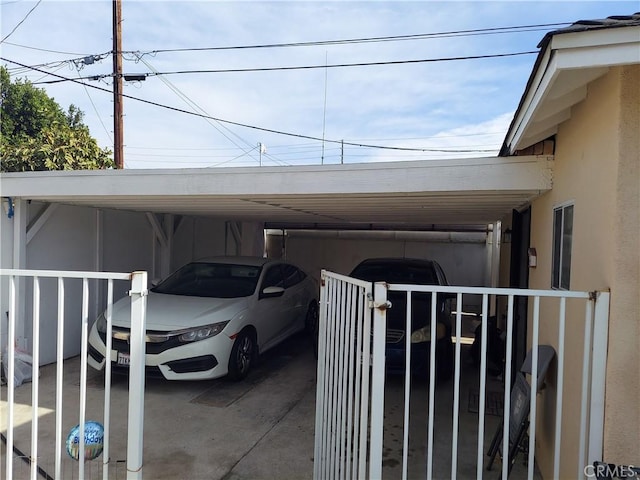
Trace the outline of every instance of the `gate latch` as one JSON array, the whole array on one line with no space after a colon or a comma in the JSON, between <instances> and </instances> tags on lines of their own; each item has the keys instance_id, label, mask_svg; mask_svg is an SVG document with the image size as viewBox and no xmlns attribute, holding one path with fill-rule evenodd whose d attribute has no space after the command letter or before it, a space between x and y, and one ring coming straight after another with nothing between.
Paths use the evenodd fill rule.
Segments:
<instances>
[{"instance_id":1,"label":"gate latch","mask_svg":"<svg viewBox=\"0 0 640 480\"><path fill-rule=\"evenodd\" d=\"M392 303L388 300L384 302L375 302L371 294L367 294L368 304L368 308L371 309L378 309L382 311L392 308Z\"/></svg>"}]
</instances>

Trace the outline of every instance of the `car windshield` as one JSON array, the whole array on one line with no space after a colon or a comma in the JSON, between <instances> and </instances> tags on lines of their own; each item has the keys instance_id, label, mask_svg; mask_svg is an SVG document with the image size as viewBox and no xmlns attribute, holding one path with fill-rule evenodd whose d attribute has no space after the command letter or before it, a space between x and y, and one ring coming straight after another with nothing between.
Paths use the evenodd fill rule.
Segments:
<instances>
[{"instance_id":1,"label":"car windshield","mask_svg":"<svg viewBox=\"0 0 640 480\"><path fill-rule=\"evenodd\" d=\"M186 265L178 270L150 291L157 293L176 295L221 298L234 298L250 296L254 294L262 266L209 263L191 263Z\"/></svg>"},{"instance_id":2,"label":"car windshield","mask_svg":"<svg viewBox=\"0 0 640 480\"><path fill-rule=\"evenodd\" d=\"M390 283L397 284L438 285L438 281L434 268L428 268L422 265L401 264L393 263L365 263L360 265L352 272L351 276L363 280L372 282L383 281Z\"/></svg>"}]
</instances>

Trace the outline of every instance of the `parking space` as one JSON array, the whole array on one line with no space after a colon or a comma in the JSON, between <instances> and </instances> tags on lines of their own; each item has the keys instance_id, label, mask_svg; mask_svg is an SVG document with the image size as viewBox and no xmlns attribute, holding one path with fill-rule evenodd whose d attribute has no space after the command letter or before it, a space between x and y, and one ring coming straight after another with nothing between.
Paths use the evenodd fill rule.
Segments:
<instances>
[{"instance_id":1,"label":"parking space","mask_svg":"<svg viewBox=\"0 0 640 480\"><path fill-rule=\"evenodd\" d=\"M145 401L144 478L165 479L187 478L191 479L312 478L315 410L315 360L308 336L296 335L263 356L259 366L242 382L232 382L225 379L197 382L171 382L159 379L147 379ZM114 375L112 391L109 478L118 479L126 478L127 377ZM55 365L42 368L40 377L39 466L48 475L53 476L55 439ZM77 357L65 362L63 431L68 432L78 421L80 364ZM15 447L22 452L30 452L31 388L28 382L16 389L16 412ZM87 393L87 419L102 421L104 396L103 377L90 369ZM85 478L102 478L102 456L85 465ZM63 478L77 478L78 464L64 453ZM14 462L14 478L29 478L29 465L15 455ZM2 387L2 399L6 399L6 387ZM1 428L6 429L4 415Z\"/></svg>"},{"instance_id":2,"label":"parking space","mask_svg":"<svg viewBox=\"0 0 640 480\"><path fill-rule=\"evenodd\" d=\"M177 478L241 480L256 479L312 479L313 475L316 364L308 337L300 333L264 355L256 369L243 381L235 382L225 379L197 382L174 382L152 378L147 379L145 405L144 478L171 479ZM478 417L474 394L478 390L479 370L469 359L468 346L463 346L459 417L458 477L463 478L475 477ZM398 478L402 470L404 385L402 376L388 376L385 388L385 409L383 475L385 479ZM426 470L428 401L428 384L423 380L414 379L411 384L411 409L409 430L408 467L409 478L423 478ZM54 410L55 368L51 364L40 371L39 463L42 478L53 477L55 437ZM108 479L126 479L127 376L114 376L111 403L111 445ZM436 387L434 439L434 478L450 478L453 382L449 380ZM65 433L78 422L80 364L77 357L65 362L64 391L65 412L63 420ZM15 446L21 452L30 452L31 386L27 383L16 389L16 415ZM87 393L87 419L102 421L104 392L103 376L90 369ZM502 417L499 397L496 404L486 403L484 453ZM103 456L85 464L85 479L103 479ZM30 478L30 468L17 451L14 456L14 479ZM63 479L78 478L78 464L63 452ZM487 385L488 394L502 395L501 380L490 376ZM518 462L510 478L527 478L522 462ZM492 472L485 472L485 477L498 476L501 464L497 461ZM6 387L2 387L2 399L6 398ZM2 448L2 472L5 459Z\"/></svg>"}]
</instances>

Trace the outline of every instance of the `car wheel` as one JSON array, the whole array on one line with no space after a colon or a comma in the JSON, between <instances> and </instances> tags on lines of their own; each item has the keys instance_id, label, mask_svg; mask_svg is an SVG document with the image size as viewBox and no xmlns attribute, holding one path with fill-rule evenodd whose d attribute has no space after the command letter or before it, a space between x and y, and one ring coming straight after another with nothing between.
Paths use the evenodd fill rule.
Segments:
<instances>
[{"instance_id":1,"label":"car wheel","mask_svg":"<svg viewBox=\"0 0 640 480\"><path fill-rule=\"evenodd\" d=\"M254 361L256 348L255 339L253 335L247 332L242 332L236 337L229 360L228 375L232 380L240 380L246 377Z\"/></svg>"}]
</instances>

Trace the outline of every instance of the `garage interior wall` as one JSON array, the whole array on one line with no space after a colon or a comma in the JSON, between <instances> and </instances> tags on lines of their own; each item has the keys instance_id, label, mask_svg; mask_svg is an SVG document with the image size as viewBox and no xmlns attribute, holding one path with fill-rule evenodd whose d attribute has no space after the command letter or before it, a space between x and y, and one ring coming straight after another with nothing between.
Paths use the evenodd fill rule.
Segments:
<instances>
[{"instance_id":1,"label":"garage interior wall","mask_svg":"<svg viewBox=\"0 0 640 480\"><path fill-rule=\"evenodd\" d=\"M224 255L228 250L225 244L225 236L226 226L224 221L214 220L204 217L183 217L180 222L174 234L171 259L171 272L183 265L192 261L217 255Z\"/></svg>"},{"instance_id":2,"label":"garage interior wall","mask_svg":"<svg viewBox=\"0 0 640 480\"><path fill-rule=\"evenodd\" d=\"M151 246L153 231L142 213L60 205L56 205L53 213L28 242L26 246L24 267L28 269L50 270L101 271L125 272L137 270L150 270L154 264ZM76 356L80 351L81 323L82 280L65 280L65 340L64 357ZM41 279L41 320L40 324L41 338L55 338L57 327L57 283L55 279ZM24 290L24 317L27 321L17 328L19 344L23 341L23 347L31 352L32 324L32 281L27 279ZM106 282L90 281L89 316L91 322L104 310L106 299ZM28 225L32 225L50 205L32 201L28 206ZM55 361L55 342L42 342L40 356L42 365ZM129 286L126 282L114 282L114 300L125 296Z\"/></svg>"},{"instance_id":3,"label":"garage interior wall","mask_svg":"<svg viewBox=\"0 0 640 480\"><path fill-rule=\"evenodd\" d=\"M491 278L492 236L490 232L405 232L383 231L338 231L286 230L284 237L281 231L269 231L267 238L267 252L270 257L283 257L301 267L318 280L322 269L346 275L362 260L373 257L404 257L436 260L442 267L450 284L462 286L491 286ZM466 295L463 311L476 313L481 311L481 299Z\"/></svg>"},{"instance_id":4,"label":"garage interior wall","mask_svg":"<svg viewBox=\"0 0 640 480\"><path fill-rule=\"evenodd\" d=\"M190 261L206 257L229 254L262 255L264 247L262 224L258 222L241 222L236 225L238 236L231 242L227 241L228 222L204 217L196 217L150 214L139 212L31 202L20 202L26 210L26 237L22 265L15 265L14 244L14 228L17 216L10 218L3 208L0 235L0 258L2 268L25 268L29 269L128 272L142 270L149 272L149 281L159 277L162 271L170 272ZM67 280L65 284L65 358L76 355L80 353L82 280ZM57 325L57 283L55 279L40 279L41 291L41 338L55 338ZM18 321L16 328L17 345L27 351L31 351L32 323L32 279L22 281L23 291L19 296ZM90 281L89 320L91 324L106 306L106 282ZM8 280L3 279L0 303L2 338L6 339L8 320ZM42 365L55 361L55 343L42 342L40 357ZM114 301L125 296L129 286L124 282L114 282ZM163 239L158 238L158 228L164 232ZM150 219L149 215L153 216L155 227Z\"/></svg>"},{"instance_id":5,"label":"garage interior wall","mask_svg":"<svg viewBox=\"0 0 640 480\"><path fill-rule=\"evenodd\" d=\"M182 217L176 229L173 240L170 272L187 263L221 255L232 256L237 255L262 257L264 253L264 230L262 222L245 222L223 221L206 217Z\"/></svg>"}]
</instances>

